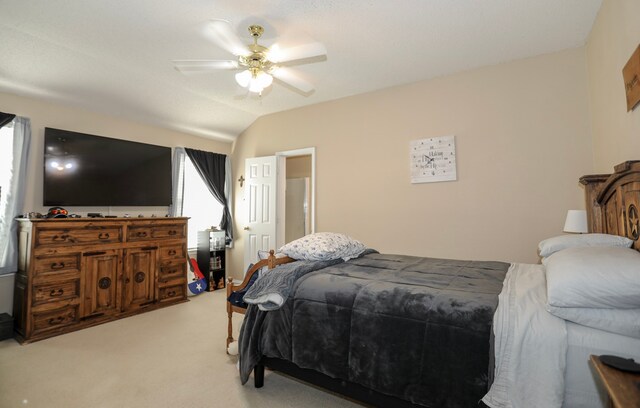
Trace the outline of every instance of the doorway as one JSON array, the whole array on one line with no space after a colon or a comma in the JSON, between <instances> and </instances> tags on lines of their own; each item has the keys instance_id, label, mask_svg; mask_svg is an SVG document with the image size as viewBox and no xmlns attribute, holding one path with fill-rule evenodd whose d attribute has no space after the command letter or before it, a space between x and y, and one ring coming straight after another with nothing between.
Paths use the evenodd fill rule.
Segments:
<instances>
[{"instance_id":1,"label":"doorway","mask_svg":"<svg viewBox=\"0 0 640 408\"><path fill-rule=\"evenodd\" d=\"M302 237L310 233L310 215L309 211L310 193L310 172L308 176L298 174L294 177L289 174L289 169L292 168L290 160L298 160L298 158L287 159L286 197L285 204L285 244ZM309 159L303 156L302 159Z\"/></svg>"},{"instance_id":2,"label":"doorway","mask_svg":"<svg viewBox=\"0 0 640 408\"><path fill-rule=\"evenodd\" d=\"M284 219L283 242L285 244L294 240L315 232L315 147L288 151L277 152L276 156L285 158L285 180L286 186L284 194L284 200L279 200L278 209L278 215Z\"/></svg>"},{"instance_id":3,"label":"doorway","mask_svg":"<svg viewBox=\"0 0 640 408\"><path fill-rule=\"evenodd\" d=\"M315 233L315 147L295 150L279 152L274 156L245 159L245 199L247 203L247 223L244 228L245 244L245 270L250 263L256 263L258 250L276 250L286 243L311 233ZM291 224L289 234L287 230L287 224ZM288 204L287 195L290 199Z\"/></svg>"}]
</instances>

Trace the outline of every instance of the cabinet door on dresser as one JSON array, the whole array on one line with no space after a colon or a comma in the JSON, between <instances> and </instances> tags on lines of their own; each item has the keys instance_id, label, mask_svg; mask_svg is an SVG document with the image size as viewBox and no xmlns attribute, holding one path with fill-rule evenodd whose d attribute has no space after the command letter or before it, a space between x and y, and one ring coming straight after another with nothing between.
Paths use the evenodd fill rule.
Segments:
<instances>
[{"instance_id":1,"label":"cabinet door on dresser","mask_svg":"<svg viewBox=\"0 0 640 408\"><path fill-rule=\"evenodd\" d=\"M146 247L142 248L137 248L127 249L124 262L123 293L123 311L131 310L151 304L155 301L156 259L157 251L157 247Z\"/></svg>"},{"instance_id":2,"label":"cabinet door on dresser","mask_svg":"<svg viewBox=\"0 0 640 408\"><path fill-rule=\"evenodd\" d=\"M97 316L115 313L119 311L120 306L119 301L120 286L118 282L122 266L122 250L105 250L101 251L83 253L83 285L82 317Z\"/></svg>"}]
</instances>

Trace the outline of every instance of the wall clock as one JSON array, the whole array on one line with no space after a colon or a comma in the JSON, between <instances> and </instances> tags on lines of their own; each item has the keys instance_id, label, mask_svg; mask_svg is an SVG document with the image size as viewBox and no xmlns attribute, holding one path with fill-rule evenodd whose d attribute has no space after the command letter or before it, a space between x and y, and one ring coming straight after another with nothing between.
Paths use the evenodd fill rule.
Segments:
<instances>
[{"instance_id":1,"label":"wall clock","mask_svg":"<svg viewBox=\"0 0 640 408\"><path fill-rule=\"evenodd\" d=\"M456 168L455 136L451 136L435 137L410 141L411 183L439 182L446 181L457 181Z\"/></svg>"}]
</instances>

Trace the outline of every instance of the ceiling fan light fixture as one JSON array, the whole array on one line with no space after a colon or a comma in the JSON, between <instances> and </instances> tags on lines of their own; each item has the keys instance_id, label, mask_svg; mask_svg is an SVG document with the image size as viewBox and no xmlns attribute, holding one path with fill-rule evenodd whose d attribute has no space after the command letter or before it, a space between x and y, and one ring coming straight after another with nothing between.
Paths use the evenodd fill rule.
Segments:
<instances>
[{"instance_id":1,"label":"ceiling fan light fixture","mask_svg":"<svg viewBox=\"0 0 640 408\"><path fill-rule=\"evenodd\" d=\"M260 93L262 92L264 88L256 81L252 81L250 85L249 86L249 91L255 93Z\"/></svg>"},{"instance_id":2,"label":"ceiling fan light fixture","mask_svg":"<svg viewBox=\"0 0 640 408\"><path fill-rule=\"evenodd\" d=\"M266 88L272 85L274 76L281 82L305 94L310 94L314 89L313 85L300 77L291 68L279 66L279 64L294 61L301 63L309 63L306 59L326 56L326 49L322 43L303 44L282 50L278 44L274 44L269 47L257 43L264 32L264 28L259 25L249 25L249 32L254 42L247 45L242 42L229 22L222 20L212 20L208 25L207 36L220 47L236 56L237 60L173 60L176 69L185 74L203 73L223 69L239 69L243 71L235 74L235 79L238 85L254 93L261 93Z\"/></svg>"},{"instance_id":3,"label":"ceiling fan light fixture","mask_svg":"<svg viewBox=\"0 0 640 408\"><path fill-rule=\"evenodd\" d=\"M249 70L245 70L241 72L240 72L235 75L236 82L242 87L244 88L248 87L252 78L252 74Z\"/></svg>"},{"instance_id":4,"label":"ceiling fan light fixture","mask_svg":"<svg viewBox=\"0 0 640 408\"><path fill-rule=\"evenodd\" d=\"M271 85L273 81L273 77L269 74L263 71L259 70L245 70L235 75L236 82L243 88L247 88L251 92L257 93L261 93L263 90Z\"/></svg>"},{"instance_id":5,"label":"ceiling fan light fixture","mask_svg":"<svg viewBox=\"0 0 640 408\"><path fill-rule=\"evenodd\" d=\"M261 71L256 75L255 80L263 87L261 88L266 88L270 86L271 85L273 81L273 77L269 74L263 71Z\"/></svg>"}]
</instances>

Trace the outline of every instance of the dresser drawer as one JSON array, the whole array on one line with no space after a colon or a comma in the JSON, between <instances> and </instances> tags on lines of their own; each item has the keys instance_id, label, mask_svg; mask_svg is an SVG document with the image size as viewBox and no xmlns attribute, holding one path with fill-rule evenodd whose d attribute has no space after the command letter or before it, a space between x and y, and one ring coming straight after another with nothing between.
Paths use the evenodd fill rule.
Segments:
<instances>
[{"instance_id":1,"label":"dresser drawer","mask_svg":"<svg viewBox=\"0 0 640 408\"><path fill-rule=\"evenodd\" d=\"M183 239L185 236L185 229L183 225L175 224L177 225L170 224L172 225L160 225L132 226L128 228L127 237L127 241L137 241L157 239Z\"/></svg>"},{"instance_id":2,"label":"dresser drawer","mask_svg":"<svg viewBox=\"0 0 640 408\"><path fill-rule=\"evenodd\" d=\"M154 238L163 239L168 239L166 238L175 239L180 239L185 238L185 230L184 225L177 224L175 225L166 225L156 226L152 227L152 234Z\"/></svg>"},{"instance_id":3,"label":"dresser drawer","mask_svg":"<svg viewBox=\"0 0 640 408\"><path fill-rule=\"evenodd\" d=\"M183 244L175 244L177 245L162 246L159 250L160 255L160 259L166 260L175 259L185 260L187 256L186 251L186 246Z\"/></svg>"},{"instance_id":4,"label":"dresser drawer","mask_svg":"<svg viewBox=\"0 0 640 408\"><path fill-rule=\"evenodd\" d=\"M181 284L164 287L159 289L159 302L168 302L177 300L185 298L185 284L181 282Z\"/></svg>"},{"instance_id":5,"label":"dresser drawer","mask_svg":"<svg viewBox=\"0 0 640 408\"><path fill-rule=\"evenodd\" d=\"M41 312L33 312L32 325L34 335L40 332L51 330L77 323L79 318L79 305L71 305L63 308Z\"/></svg>"},{"instance_id":6,"label":"dresser drawer","mask_svg":"<svg viewBox=\"0 0 640 408\"><path fill-rule=\"evenodd\" d=\"M129 227L127 231L127 241L134 241L149 240L153 239L152 232L152 226L141 226L139 227Z\"/></svg>"},{"instance_id":7,"label":"dresser drawer","mask_svg":"<svg viewBox=\"0 0 640 408\"><path fill-rule=\"evenodd\" d=\"M186 260L182 259L184 260L169 262L161 262L158 277L158 282L162 283L180 279L186 279L186 266L187 268Z\"/></svg>"},{"instance_id":8,"label":"dresser drawer","mask_svg":"<svg viewBox=\"0 0 640 408\"><path fill-rule=\"evenodd\" d=\"M44 255L34 257L34 277L51 274L66 274L79 273L80 267L81 257L80 253L73 253L75 254L54 255L48 256Z\"/></svg>"},{"instance_id":9,"label":"dresser drawer","mask_svg":"<svg viewBox=\"0 0 640 408\"><path fill-rule=\"evenodd\" d=\"M80 283L79 279L77 279L50 284L34 285L32 287L32 305L37 306L46 303L74 299L79 297L80 289L79 291Z\"/></svg>"},{"instance_id":10,"label":"dresser drawer","mask_svg":"<svg viewBox=\"0 0 640 408\"><path fill-rule=\"evenodd\" d=\"M94 244L117 243L122 241L122 231L120 226L97 226L95 227L85 227L76 229L72 228L50 229L38 229L36 233L35 242L36 246L42 246L46 245L50 246L63 245L65 246L77 244Z\"/></svg>"}]
</instances>

